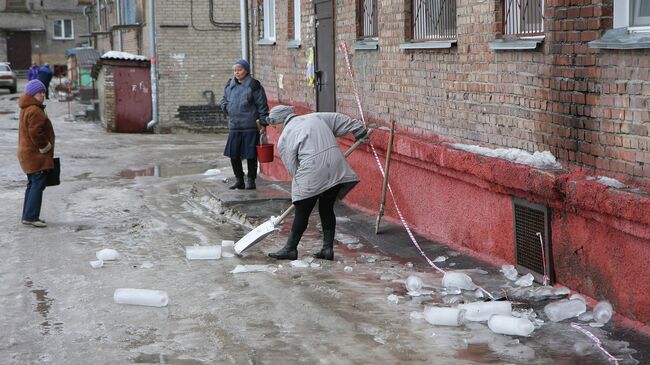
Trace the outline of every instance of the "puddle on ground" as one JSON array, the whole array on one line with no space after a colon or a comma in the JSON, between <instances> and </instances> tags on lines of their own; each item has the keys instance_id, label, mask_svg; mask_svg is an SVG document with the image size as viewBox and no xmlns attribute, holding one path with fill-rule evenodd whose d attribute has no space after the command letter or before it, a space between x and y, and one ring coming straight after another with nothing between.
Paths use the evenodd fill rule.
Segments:
<instances>
[{"instance_id":1,"label":"puddle on ground","mask_svg":"<svg viewBox=\"0 0 650 365\"><path fill-rule=\"evenodd\" d=\"M185 164L181 166L172 166L156 165L137 169L123 169L117 175L122 178L132 179L136 177L144 176L167 177L182 176L189 175L202 174L209 169L212 168L210 164L200 162L195 164Z\"/></svg>"},{"instance_id":2,"label":"puddle on ground","mask_svg":"<svg viewBox=\"0 0 650 365\"><path fill-rule=\"evenodd\" d=\"M42 328L41 333L45 335L50 333L50 328L56 329L55 330L60 333L62 331L63 323L59 322L50 323L49 315L51 304L54 301L46 295L49 293L44 289L34 289L30 292L34 294L36 301L36 306L35 311L41 314L45 320L40 324ZM30 278L26 278L25 286L28 288L33 288L33 283Z\"/></svg>"},{"instance_id":3,"label":"puddle on ground","mask_svg":"<svg viewBox=\"0 0 650 365\"><path fill-rule=\"evenodd\" d=\"M134 359L134 363L145 364L166 364L189 365L200 365L204 363L198 360L188 359L180 359L174 355L158 354L140 354Z\"/></svg>"}]
</instances>

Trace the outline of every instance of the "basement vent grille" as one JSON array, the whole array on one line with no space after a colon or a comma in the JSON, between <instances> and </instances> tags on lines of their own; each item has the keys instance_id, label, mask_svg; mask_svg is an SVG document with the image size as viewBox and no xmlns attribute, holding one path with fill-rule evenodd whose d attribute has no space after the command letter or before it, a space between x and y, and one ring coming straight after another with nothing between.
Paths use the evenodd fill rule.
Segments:
<instances>
[{"instance_id":1,"label":"basement vent grille","mask_svg":"<svg viewBox=\"0 0 650 365\"><path fill-rule=\"evenodd\" d=\"M513 198L514 223L515 239L515 254L517 267L520 272L524 274L530 272L534 276L536 281L542 283L544 273L546 272L550 280L549 285L553 283L554 279L551 260L552 256L551 252L550 209L542 205L533 203L517 198ZM538 232L541 233L544 246L542 251L542 246Z\"/></svg>"}]
</instances>

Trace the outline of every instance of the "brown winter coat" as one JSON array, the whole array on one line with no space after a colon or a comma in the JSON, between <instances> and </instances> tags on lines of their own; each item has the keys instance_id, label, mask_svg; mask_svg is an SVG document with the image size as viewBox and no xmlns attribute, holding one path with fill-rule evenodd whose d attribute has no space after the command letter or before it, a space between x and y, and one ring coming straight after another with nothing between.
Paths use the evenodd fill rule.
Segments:
<instances>
[{"instance_id":1,"label":"brown winter coat","mask_svg":"<svg viewBox=\"0 0 650 365\"><path fill-rule=\"evenodd\" d=\"M18 140L18 157L22 170L27 174L38 172L43 170L52 169L54 165L53 157L54 153L55 135L52 124L44 110L45 106L31 95L23 92L19 100L20 114ZM49 143L53 146L47 153L41 153L38 149L45 149Z\"/></svg>"}]
</instances>

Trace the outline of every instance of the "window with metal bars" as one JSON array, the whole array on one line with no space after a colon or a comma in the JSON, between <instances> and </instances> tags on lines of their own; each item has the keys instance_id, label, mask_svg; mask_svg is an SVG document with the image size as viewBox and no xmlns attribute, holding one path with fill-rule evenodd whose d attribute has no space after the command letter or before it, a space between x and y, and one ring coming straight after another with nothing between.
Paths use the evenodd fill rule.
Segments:
<instances>
[{"instance_id":1,"label":"window with metal bars","mask_svg":"<svg viewBox=\"0 0 650 365\"><path fill-rule=\"evenodd\" d=\"M456 24L456 0L412 0L412 16L411 29L412 41L416 42L421 41L444 40L455 39L457 35Z\"/></svg>"},{"instance_id":2,"label":"window with metal bars","mask_svg":"<svg viewBox=\"0 0 650 365\"><path fill-rule=\"evenodd\" d=\"M357 0L357 39L370 39L378 37L377 12L377 4L378 0Z\"/></svg>"},{"instance_id":3,"label":"window with metal bars","mask_svg":"<svg viewBox=\"0 0 650 365\"><path fill-rule=\"evenodd\" d=\"M544 4L544 0L504 0L503 33L506 37L536 36L543 35L544 30L543 23L544 19L543 14Z\"/></svg>"}]
</instances>

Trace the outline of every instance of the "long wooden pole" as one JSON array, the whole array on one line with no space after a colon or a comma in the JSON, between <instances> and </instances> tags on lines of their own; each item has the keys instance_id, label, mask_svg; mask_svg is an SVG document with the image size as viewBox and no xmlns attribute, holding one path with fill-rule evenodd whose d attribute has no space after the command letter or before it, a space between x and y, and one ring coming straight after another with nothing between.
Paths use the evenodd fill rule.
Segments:
<instances>
[{"instance_id":1,"label":"long wooden pole","mask_svg":"<svg viewBox=\"0 0 650 365\"><path fill-rule=\"evenodd\" d=\"M384 176L382 188L381 199L378 214L376 221L375 228L375 234L378 234L381 217L384 215L386 195L388 183L388 179L391 159L393 141L394 135L395 121L391 120L390 128L390 132L387 149L386 159L384 171Z\"/></svg>"}]
</instances>

